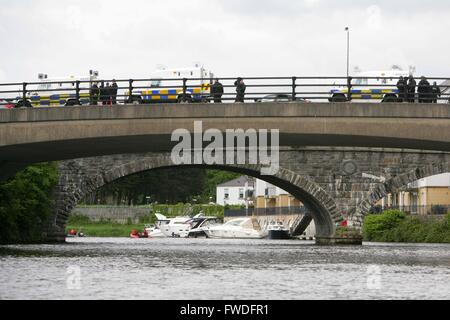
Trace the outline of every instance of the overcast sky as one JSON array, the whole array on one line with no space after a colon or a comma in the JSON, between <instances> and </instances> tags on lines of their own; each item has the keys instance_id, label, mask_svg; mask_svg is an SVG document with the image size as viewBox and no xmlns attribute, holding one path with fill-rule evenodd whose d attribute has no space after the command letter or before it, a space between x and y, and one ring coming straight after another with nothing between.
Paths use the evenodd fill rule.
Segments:
<instances>
[{"instance_id":1,"label":"overcast sky","mask_svg":"<svg viewBox=\"0 0 450 320\"><path fill-rule=\"evenodd\" d=\"M358 65L361 70L385 69L396 63L407 69L410 64L417 67L416 75L439 76L450 76L450 40L447 35L450 28L450 0L423 1L419 0L396 1L392 0L370 1L330 0L126 0L0 0L0 82L34 80L41 71L51 76L86 75L89 69L98 69L103 78L148 77L157 65L180 67L200 62L220 76L283 76L346 75L346 26L350 26L351 48L351 68Z\"/></svg>"}]
</instances>

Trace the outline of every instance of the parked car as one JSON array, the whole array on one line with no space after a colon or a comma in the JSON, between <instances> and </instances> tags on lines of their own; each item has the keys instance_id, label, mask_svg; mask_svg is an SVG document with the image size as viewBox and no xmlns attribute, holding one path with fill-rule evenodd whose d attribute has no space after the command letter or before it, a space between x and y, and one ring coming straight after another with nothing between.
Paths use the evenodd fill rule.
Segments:
<instances>
[{"instance_id":1,"label":"parked car","mask_svg":"<svg viewBox=\"0 0 450 320\"><path fill-rule=\"evenodd\" d=\"M292 100L292 95L288 94L270 94L272 95L268 95L261 98L255 99L255 102L291 102ZM303 98L296 98L296 100L294 101L301 102L311 102Z\"/></svg>"},{"instance_id":2,"label":"parked car","mask_svg":"<svg viewBox=\"0 0 450 320\"><path fill-rule=\"evenodd\" d=\"M15 107L14 103L11 102L3 99L0 99L0 109L11 109Z\"/></svg>"}]
</instances>

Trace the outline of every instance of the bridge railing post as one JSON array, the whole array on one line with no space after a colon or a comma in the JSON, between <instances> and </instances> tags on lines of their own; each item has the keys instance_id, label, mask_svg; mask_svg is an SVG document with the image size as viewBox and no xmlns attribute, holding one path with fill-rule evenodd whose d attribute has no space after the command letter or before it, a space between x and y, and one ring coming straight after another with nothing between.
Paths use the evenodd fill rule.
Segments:
<instances>
[{"instance_id":1,"label":"bridge railing post","mask_svg":"<svg viewBox=\"0 0 450 320\"><path fill-rule=\"evenodd\" d=\"M76 82L76 98L77 102L80 102L80 82L78 79Z\"/></svg>"},{"instance_id":2,"label":"bridge railing post","mask_svg":"<svg viewBox=\"0 0 450 320\"><path fill-rule=\"evenodd\" d=\"M293 76L292 79L292 101L296 101L296 83L297 77Z\"/></svg>"},{"instance_id":3,"label":"bridge railing post","mask_svg":"<svg viewBox=\"0 0 450 320\"><path fill-rule=\"evenodd\" d=\"M131 103L132 102L132 98L133 84L134 80L130 79L129 80L129 86L128 91L129 89L128 103Z\"/></svg>"},{"instance_id":4,"label":"bridge railing post","mask_svg":"<svg viewBox=\"0 0 450 320\"><path fill-rule=\"evenodd\" d=\"M24 82L23 85L22 91L22 95L23 103L26 104L27 98L27 83Z\"/></svg>"},{"instance_id":5,"label":"bridge railing post","mask_svg":"<svg viewBox=\"0 0 450 320\"><path fill-rule=\"evenodd\" d=\"M183 99L187 98L186 97L187 89L187 78L183 78Z\"/></svg>"},{"instance_id":6,"label":"bridge railing post","mask_svg":"<svg viewBox=\"0 0 450 320\"><path fill-rule=\"evenodd\" d=\"M352 82L352 78L350 75L347 79L347 87L348 89L347 100L350 101L352 100L352 94L351 89L352 91L352 85L351 80Z\"/></svg>"}]
</instances>

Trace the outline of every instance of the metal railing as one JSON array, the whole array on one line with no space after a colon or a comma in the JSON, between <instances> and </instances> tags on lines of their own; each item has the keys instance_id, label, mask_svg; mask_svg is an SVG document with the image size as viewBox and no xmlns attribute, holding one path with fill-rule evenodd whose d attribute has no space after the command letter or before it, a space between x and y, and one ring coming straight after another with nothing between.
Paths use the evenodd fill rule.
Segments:
<instances>
[{"instance_id":1,"label":"metal railing","mask_svg":"<svg viewBox=\"0 0 450 320\"><path fill-rule=\"evenodd\" d=\"M213 79L191 78L175 78L171 79L118 79L116 91L107 91L93 88L94 83L112 83L112 79L78 81L46 81L15 83L0 83L0 107L4 108L8 107L59 106L108 104L126 104L133 103L137 104L175 102L189 103L194 102L214 102L215 98L211 93ZM307 77L293 76L291 77L247 77L243 78L246 88L242 101L247 102L287 102L291 101L304 102L340 102L357 101L386 102L413 102L446 103L450 102L450 78L428 78L429 83L437 82L441 92L440 95L433 94L428 87L419 86L419 78L413 92L400 92L396 83L399 78L387 77ZM236 83L237 76L232 78L220 78L224 91L219 100L225 102L233 102L237 100ZM381 82L380 84L363 84L370 79Z\"/></svg>"},{"instance_id":2,"label":"metal railing","mask_svg":"<svg viewBox=\"0 0 450 320\"><path fill-rule=\"evenodd\" d=\"M399 206L401 205L387 206L376 206L371 209L371 213L380 213L387 210L399 210L412 215L444 215L450 212L450 205L444 204L445 205L439 204L433 205L407 205Z\"/></svg>"},{"instance_id":3,"label":"metal railing","mask_svg":"<svg viewBox=\"0 0 450 320\"><path fill-rule=\"evenodd\" d=\"M297 206L295 207L281 207L259 208L247 208L249 209L244 208L240 209L225 209L224 213L224 217L232 217L255 216L265 216L288 215L296 215L305 214L307 211L306 207L302 206Z\"/></svg>"}]
</instances>

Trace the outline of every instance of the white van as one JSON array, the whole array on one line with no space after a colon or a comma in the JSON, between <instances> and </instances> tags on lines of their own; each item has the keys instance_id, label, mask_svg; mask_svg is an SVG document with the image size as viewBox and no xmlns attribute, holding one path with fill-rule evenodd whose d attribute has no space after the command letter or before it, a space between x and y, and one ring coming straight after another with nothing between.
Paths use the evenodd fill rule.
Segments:
<instances>
[{"instance_id":1,"label":"white van","mask_svg":"<svg viewBox=\"0 0 450 320\"><path fill-rule=\"evenodd\" d=\"M129 91L125 91L126 102L135 104L150 103L161 103L176 102L180 103L205 102L210 95L210 84L215 75L210 71L205 69L203 66L195 65L194 67L178 68L162 68L152 73L151 82L147 86L151 89L145 89L133 90L131 96L129 96ZM186 86L186 93L183 92L183 79L188 79ZM190 79L197 79L195 80L188 80Z\"/></svg>"},{"instance_id":2,"label":"white van","mask_svg":"<svg viewBox=\"0 0 450 320\"><path fill-rule=\"evenodd\" d=\"M397 69L391 69L393 70L381 71L377 71L359 72L354 75L352 81L351 96L353 100L368 100L374 102L397 102L398 100L398 90L396 86L400 76L409 77L410 72ZM345 85L337 88L333 88L330 92L329 102L342 102L347 101L348 89Z\"/></svg>"}]
</instances>

